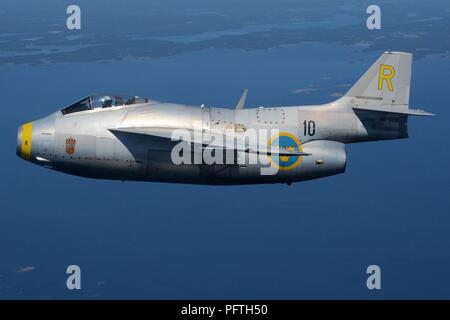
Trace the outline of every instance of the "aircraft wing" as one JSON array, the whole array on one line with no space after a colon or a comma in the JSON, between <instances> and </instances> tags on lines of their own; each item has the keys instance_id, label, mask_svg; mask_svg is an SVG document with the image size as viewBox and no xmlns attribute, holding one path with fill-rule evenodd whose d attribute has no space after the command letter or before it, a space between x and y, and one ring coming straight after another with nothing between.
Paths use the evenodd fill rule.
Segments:
<instances>
[{"instance_id":1,"label":"aircraft wing","mask_svg":"<svg viewBox=\"0 0 450 320\"><path fill-rule=\"evenodd\" d=\"M246 152L260 154L274 155L279 156L308 156L312 154L308 153L293 150L289 150L285 148L281 147L282 148L278 148L278 150L272 150L264 148L260 148L257 150L247 149Z\"/></svg>"},{"instance_id":2,"label":"aircraft wing","mask_svg":"<svg viewBox=\"0 0 450 320\"><path fill-rule=\"evenodd\" d=\"M205 144L201 147L205 149L210 148L214 148L229 149L237 151L241 151L249 153L285 156L308 156L312 154L287 149L282 147L272 149L257 147L239 148L234 143L234 138L240 138L235 136L227 139L227 136L221 134L222 138L220 142L213 141L209 144ZM184 141L191 143L198 143L192 138L194 135L193 130L183 129L189 131L189 138L183 137L172 136L173 132L177 129L169 128L143 127L129 127L125 128L110 128L109 131L113 133L118 132L151 136L173 140ZM233 141L230 145L229 141Z\"/></svg>"}]
</instances>

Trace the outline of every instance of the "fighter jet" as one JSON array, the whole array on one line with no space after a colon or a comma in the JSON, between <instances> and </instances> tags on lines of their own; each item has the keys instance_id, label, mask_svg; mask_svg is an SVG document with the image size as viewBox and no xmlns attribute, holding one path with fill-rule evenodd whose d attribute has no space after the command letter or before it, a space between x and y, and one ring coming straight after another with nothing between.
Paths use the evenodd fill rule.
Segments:
<instances>
[{"instance_id":1,"label":"fighter jet","mask_svg":"<svg viewBox=\"0 0 450 320\"><path fill-rule=\"evenodd\" d=\"M46 117L20 126L17 137L17 155L23 159L44 167L70 174L85 177L107 179L221 185L269 183L290 183L344 173L347 161L346 144L369 141L408 138L408 116L427 116L433 114L420 110L409 109L412 54L400 52L385 52L364 74L344 96L333 102L321 105L245 108L246 90L235 108L216 108L203 105L197 106L161 102L136 96L128 97L111 94L93 94L73 103Z\"/></svg>"}]
</instances>

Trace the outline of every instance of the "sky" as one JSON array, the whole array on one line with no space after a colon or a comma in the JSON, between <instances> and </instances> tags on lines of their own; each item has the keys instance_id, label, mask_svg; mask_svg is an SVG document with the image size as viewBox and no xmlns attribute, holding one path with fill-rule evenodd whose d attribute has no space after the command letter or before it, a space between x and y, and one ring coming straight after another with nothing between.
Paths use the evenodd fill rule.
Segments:
<instances>
[{"instance_id":1,"label":"sky","mask_svg":"<svg viewBox=\"0 0 450 320\"><path fill-rule=\"evenodd\" d=\"M446 40L438 37L448 29L448 14L442 1L430 2L425 9L419 1L381 2L383 21L380 39L365 27L366 6L358 2L322 1L321 6L295 1L265 1L253 11L254 2L218 2L214 5L197 0L189 9L178 0L170 6L160 1L113 2L101 1L94 6L80 0L83 20L81 31L68 31L65 26L65 8L70 2L50 1L29 5L27 1L6 1L0 5L0 88L1 95L0 140L3 164L0 168L0 299L432 299L450 299L450 223L448 121L450 62ZM347 145L348 163L345 174L290 185L206 186L85 179L52 171L21 160L15 154L17 128L23 123L43 117L92 92L108 91L145 96L157 100L200 105L234 107L244 88L249 88L248 107L326 103L343 94L384 50L407 50L414 53L410 106L436 113L435 117L409 119L409 139ZM82 289L69 291L66 286L66 267L73 264L80 266L82 274ZM381 290L368 290L366 268L373 263L381 267ZM179 36L171 41L155 41L168 36ZM146 22L146 14L162 20ZM122 14L126 22L116 24ZM271 40L263 43L261 33Z\"/></svg>"}]
</instances>

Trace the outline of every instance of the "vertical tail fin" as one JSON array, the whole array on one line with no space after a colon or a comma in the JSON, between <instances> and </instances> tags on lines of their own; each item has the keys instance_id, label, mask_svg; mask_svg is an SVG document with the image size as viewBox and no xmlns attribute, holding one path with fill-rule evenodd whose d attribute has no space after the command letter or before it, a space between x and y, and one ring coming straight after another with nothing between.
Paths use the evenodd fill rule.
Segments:
<instances>
[{"instance_id":1,"label":"vertical tail fin","mask_svg":"<svg viewBox=\"0 0 450 320\"><path fill-rule=\"evenodd\" d=\"M409 104L412 58L412 54L400 52L385 52L365 73L347 93L342 100L343 105L351 107L361 123L358 129L358 141L394 139L407 138L408 134L407 126L408 122L408 116L425 116L433 114L420 110L409 110Z\"/></svg>"},{"instance_id":2,"label":"vertical tail fin","mask_svg":"<svg viewBox=\"0 0 450 320\"><path fill-rule=\"evenodd\" d=\"M410 90L412 57L412 54L400 52L385 52L356 83L347 93L346 96L359 100L359 104L374 106L381 105L386 106L390 105L394 109L399 108L408 110Z\"/></svg>"}]
</instances>

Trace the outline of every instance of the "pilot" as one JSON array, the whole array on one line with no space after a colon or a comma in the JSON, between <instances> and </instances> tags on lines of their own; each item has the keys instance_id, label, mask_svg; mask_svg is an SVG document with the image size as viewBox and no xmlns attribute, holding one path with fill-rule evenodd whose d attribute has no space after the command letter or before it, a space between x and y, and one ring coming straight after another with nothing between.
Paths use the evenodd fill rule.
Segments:
<instances>
[{"instance_id":1,"label":"pilot","mask_svg":"<svg viewBox=\"0 0 450 320\"><path fill-rule=\"evenodd\" d=\"M108 108L112 106L112 102L113 102L111 97L107 96L105 96L101 99L102 107L103 108Z\"/></svg>"}]
</instances>

